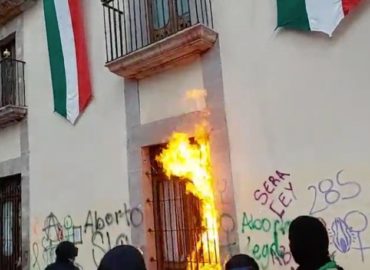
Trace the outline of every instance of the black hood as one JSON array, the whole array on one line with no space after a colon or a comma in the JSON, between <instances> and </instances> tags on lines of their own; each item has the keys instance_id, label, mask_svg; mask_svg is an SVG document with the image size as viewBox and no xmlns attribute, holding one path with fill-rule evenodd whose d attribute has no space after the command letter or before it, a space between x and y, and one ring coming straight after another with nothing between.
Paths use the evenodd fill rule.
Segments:
<instances>
[{"instance_id":1,"label":"black hood","mask_svg":"<svg viewBox=\"0 0 370 270\"><path fill-rule=\"evenodd\" d=\"M59 244L56 249L56 253L57 261L69 261L70 259L74 259L78 254L78 248L72 243L68 241L64 241Z\"/></svg>"},{"instance_id":2,"label":"black hood","mask_svg":"<svg viewBox=\"0 0 370 270\"><path fill-rule=\"evenodd\" d=\"M101 262L99 266L98 270L123 270L121 269L130 270L146 270L145 264L143 256L138 249L132 246L126 245L122 245L114 248L107 253L106 253Z\"/></svg>"},{"instance_id":3,"label":"black hood","mask_svg":"<svg viewBox=\"0 0 370 270\"><path fill-rule=\"evenodd\" d=\"M329 252L329 237L325 226L319 219L308 216L300 216L292 222L289 228L289 233L290 249L294 259L301 267L298 269L317 269L324 265L330 261Z\"/></svg>"},{"instance_id":4,"label":"black hood","mask_svg":"<svg viewBox=\"0 0 370 270\"><path fill-rule=\"evenodd\" d=\"M256 262L253 258L245 254L237 254L239 255L235 255L226 263L225 270L259 270L258 264Z\"/></svg>"}]
</instances>

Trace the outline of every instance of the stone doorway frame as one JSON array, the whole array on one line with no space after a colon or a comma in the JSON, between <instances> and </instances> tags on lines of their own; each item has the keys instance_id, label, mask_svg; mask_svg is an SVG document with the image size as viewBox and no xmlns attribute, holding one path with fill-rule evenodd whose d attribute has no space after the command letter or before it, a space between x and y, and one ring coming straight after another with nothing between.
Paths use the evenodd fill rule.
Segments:
<instances>
[{"instance_id":1,"label":"stone doorway frame","mask_svg":"<svg viewBox=\"0 0 370 270\"><path fill-rule=\"evenodd\" d=\"M150 173L150 168L148 152L148 146L160 144L174 131L184 132L192 134L195 125L200 123L200 120L204 118L204 112L194 112L141 125L140 115L139 84L137 80L130 80L126 79L124 83L126 114L127 138L128 171L129 183L130 206L141 206L145 217L143 226L132 228L131 234L132 244L143 250L145 255L147 264L150 270L156 269L155 262L155 238L151 232L154 228L153 213L150 201L152 197ZM217 41L214 47L207 52L200 56L204 87L207 91L206 105L209 113L207 119L211 127L210 136L212 165L215 178L216 203L220 213L220 226L219 233L220 241L221 261L224 262L228 257L239 253L238 229L231 168L229 140L224 100L224 94L221 59L219 42Z\"/></svg>"}]
</instances>

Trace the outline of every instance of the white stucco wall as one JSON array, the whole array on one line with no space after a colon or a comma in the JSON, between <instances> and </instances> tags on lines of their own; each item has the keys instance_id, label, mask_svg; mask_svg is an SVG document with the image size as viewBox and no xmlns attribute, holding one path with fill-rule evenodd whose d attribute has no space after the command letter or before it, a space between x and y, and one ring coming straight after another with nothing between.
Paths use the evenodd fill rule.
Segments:
<instances>
[{"instance_id":1,"label":"white stucco wall","mask_svg":"<svg viewBox=\"0 0 370 270\"><path fill-rule=\"evenodd\" d=\"M284 220L289 220L298 215L309 214L312 208L315 215L324 219L333 236L330 251L336 251L337 258L345 269L369 269L369 251L355 250L360 247L368 246L370 239L366 220L370 218L369 208L370 202L366 186L370 177L370 147L369 102L370 38L367 34L370 23L370 2L363 3L354 14L345 19L332 39L320 34L302 33L291 31L274 31L276 24L276 1L236 0L230 6L230 1L216 0L213 5L216 29L220 35L228 126L230 139L234 187L236 200L241 251L253 255L264 269L285 269L294 264L289 253L279 260L272 258L269 249L274 242L273 229L261 230L261 221L267 229L269 224L273 224L280 217L268 208L272 201L277 212L284 209L278 197L286 203L291 202L285 210ZM270 176L279 179L276 170L290 174L275 182L275 188L269 180ZM287 236L279 232L279 243L287 247ZM346 229L342 230L333 222L335 218L341 218ZM332 182L334 191L325 198L324 192ZM266 195L261 195L266 185L270 193L265 206ZM256 228L249 223L252 214L254 220L258 218ZM334 245L344 238L342 250ZM289 191L291 182L294 193ZM339 170L344 171L337 177Z\"/></svg>"},{"instance_id":2,"label":"white stucco wall","mask_svg":"<svg viewBox=\"0 0 370 270\"><path fill-rule=\"evenodd\" d=\"M277 224L283 230L279 216L288 221L298 215L312 213L324 219L334 238L330 251L336 251L340 263L347 269L369 269L368 250L359 251L359 236L364 248L370 245L369 229L365 221L370 218L369 209L370 203L366 187L370 172L369 168L370 156L369 99L370 37L366 35L370 21L370 4L366 3L343 23L332 40L323 35L288 31L274 31L276 19L276 1L238 0L231 1L213 0L215 28L220 35L220 39L226 109L230 140L233 178L238 217L236 221L241 251L255 257L263 270L286 269L294 264L289 253L282 258L274 258L268 250L275 244L287 247L286 234L279 230L278 240L274 238L271 224ZM24 59L27 63L26 68L27 97L29 109L31 226L30 263L32 269L42 269L53 256L53 248L60 239L80 238L78 263L85 269L93 269L105 251L123 237L130 236L129 216L131 212L123 207L128 201L128 185L126 163L126 141L123 82L104 68L104 35L101 5L99 1L84 0L94 99L76 126L72 126L53 112L51 81L41 1L24 15ZM187 90L204 88L200 60L140 81L139 86L142 124L202 109L206 104L185 100ZM335 244L341 239L335 218L340 218L348 228L352 242L347 243L341 252ZM0 148L0 161L19 152L19 144L16 152L14 146L3 152ZM0 140L12 141L16 136L4 134L0 135ZM332 182L334 190L325 198L325 191ZM120 216L118 224L106 225L114 218ZM57 237L59 221L64 237ZM100 227L93 231L92 223ZM258 223L251 223L252 216ZM267 197L266 205L261 205Z\"/></svg>"},{"instance_id":3,"label":"white stucco wall","mask_svg":"<svg viewBox=\"0 0 370 270\"><path fill-rule=\"evenodd\" d=\"M130 227L127 222L131 212L125 210L124 203L129 208L126 153L126 133L125 129L123 80L109 72L104 66L105 58L105 51L102 7L100 1L83 0L91 76L94 99L75 127L53 112L52 90L43 13L42 1L38 1L36 5L24 14L24 59L27 63L26 74L27 96L29 108L30 178L31 238L30 261L31 269L42 269L54 256L54 248L61 239L74 240L78 242L79 254L77 261L84 269L95 269L95 262L99 262L105 251L114 246L123 239L130 238ZM60 230L55 224L60 224Z\"/></svg>"},{"instance_id":4,"label":"white stucco wall","mask_svg":"<svg viewBox=\"0 0 370 270\"><path fill-rule=\"evenodd\" d=\"M12 159L20 157L20 126L18 125L14 125L16 126L11 126L0 130L0 162L6 161Z\"/></svg>"},{"instance_id":5,"label":"white stucco wall","mask_svg":"<svg viewBox=\"0 0 370 270\"><path fill-rule=\"evenodd\" d=\"M181 66L178 67L139 81L140 113L141 124L143 124L196 111L204 110L205 106L205 100L203 96L198 99L187 98L187 92L193 90L203 90L203 78L201 64L199 58L197 60L187 65Z\"/></svg>"}]
</instances>

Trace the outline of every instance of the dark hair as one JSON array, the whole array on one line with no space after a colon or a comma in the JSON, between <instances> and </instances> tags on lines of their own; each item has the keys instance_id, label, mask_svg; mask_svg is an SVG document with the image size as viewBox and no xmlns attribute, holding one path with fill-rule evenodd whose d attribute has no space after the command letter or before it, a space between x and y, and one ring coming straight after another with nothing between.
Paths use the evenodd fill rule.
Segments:
<instances>
[{"instance_id":1,"label":"dark hair","mask_svg":"<svg viewBox=\"0 0 370 270\"><path fill-rule=\"evenodd\" d=\"M251 257L245 254L238 254L229 259L230 260L226 263L225 270L242 269L259 270L259 267L255 260Z\"/></svg>"},{"instance_id":2,"label":"dark hair","mask_svg":"<svg viewBox=\"0 0 370 270\"><path fill-rule=\"evenodd\" d=\"M329 252L329 239L328 234L326 228L322 222L318 219L313 217L307 216L300 216L294 220L290 225L289 229L289 233L290 249L294 259L298 265L308 265L313 268L318 268L326 263L330 261Z\"/></svg>"},{"instance_id":3,"label":"dark hair","mask_svg":"<svg viewBox=\"0 0 370 270\"><path fill-rule=\"evenodd\" d=\"M64 241L59 244L58 245L55 252L58 260L67 261L65 260L73 259L78 256L78 248L71 242L67 241Z\"/></svg>"},{"instance_id":4,"label":"dark hair","mask_svg":"<svg viewBox=\"0 0 370 270\"><path fill-rule=\"evenodd\" d=\"M141 253L138 249L132 246L128 245L122 245L114 248L106 253L100 263L98 270L120 270L124 269L129 270L146 270L146 268L143 255Z\"/></svg>"}]
</instances>

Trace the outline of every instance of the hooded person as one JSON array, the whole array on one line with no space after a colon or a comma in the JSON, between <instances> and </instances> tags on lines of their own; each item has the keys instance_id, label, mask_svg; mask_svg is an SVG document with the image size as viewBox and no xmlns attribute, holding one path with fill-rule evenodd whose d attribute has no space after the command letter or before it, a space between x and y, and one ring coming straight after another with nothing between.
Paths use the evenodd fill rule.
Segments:
<instances>
[{"instance_id":1,"label":"hooded person","mask_svg":"<svg viewBox=\"0 0 370 270\"><path fill-rule=\"evenodd\" d=\"M334 262L329 255L329 237L325 226L319 219L308 216L301 216L292 221L289 228L289 234L290 250L295 261L299 266L298 270L344 270Z\"/></svg>"},{"instance_id":2,"label":"hooded person","mask_svg":"<svg viewBox=\"0 0 370 270\"><path fill-rule=\"evenodd\" d=\"M78 248L72 243L68 241L65 241L60 243L57 247L55 252L56 254L56 262L48 266L45 270L80 270L74 265L74 261L78 254Z\"/></svg>"},{"instance_id":3,"label":"hooded person","mask_svg":"<svg viewBox=\"0 0 370 270\"><path fill-rule=\"evenodd\" d=\"M259 267L255 260L251 257L247 255L243 254L239 254L230 258L226 264L225 269L226 270L259 270Z\"/></svg>"},{"instance_id":4,"label":"hooded person","mask_svg":"<svg viewBox=\"0 0 370 270\"><path fill-rule=\"evenodd\" d=\"M105 254L99 265L98 270L146 270L145 261L144 263L144 258L140 251L134 247L129 245L121 245L112 249Z\"/></svg>"}]
</instances>

